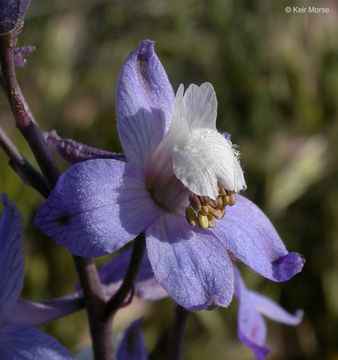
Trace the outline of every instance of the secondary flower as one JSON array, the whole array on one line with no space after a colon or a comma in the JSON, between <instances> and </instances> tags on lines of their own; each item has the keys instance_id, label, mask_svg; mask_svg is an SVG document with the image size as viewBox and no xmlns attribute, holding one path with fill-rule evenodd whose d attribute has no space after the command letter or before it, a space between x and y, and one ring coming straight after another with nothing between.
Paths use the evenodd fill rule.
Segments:
<instances>
[{"instance_id":1,"label":"secondary flower","mask_svg":"<svg viewBox=\"0 0 338 360\"><path fill-rule=\"evenodd\" d=\"M135 320L137 321L132 322L125 331L122 339L117 350L117 360L147 360L148 358L147 352L142 336L140 325L140 320Z\"/></svg>"},{"instance_id":2,"label":"secondary flower","mask_svg":"<svg viewBox=\"0 0 338 360\"><path fill-rule=\"evenodd\" d=\"M251 202L237 193L246 186L236 151L227 136L223 136L216 131L217 100L212 85L207 82L201 86L191 85L184 94L182 85L175 96L166 74L154 51L153 41L144 40L129 55L122 67L118 83L116 97L117 123L120 139L128 162L112 159L94 159L75 164L62 175L49 197L39 210L35 220L35 225L75 255L93 257L116 251L145 230L147 253L154 273L160 284L178 304L191 310L197 310L213 305L227 307L232 299L234 288L234 275L231 261L226 250L230 250L238 258L260 274L274 281L285 281L301 270L304 261L298 253L288 253L283 243L267 217Z\"/></svg>"},{"instance_id":3,"label":"secondary flower","mask_svg":"<svg viewBox=\"0 0 338 360\"><path fill-rule=\"evenodd\" d=\"M257 360L264 360L270 350L264 346L267 332L266 326L262 314L272 320L288 325L297 326L302 320L304 312L298 309L294 315L289 313L276 303L270 299L254 291L247 289L238 269L234 264L234 296L239 300L238 317L238 326L237 335L244 345L250 348L254 353ZM148 258L145 256L141 266L139 275L135 283L135 294L142 299L152 301L162 299L168 295L160 285L152 271ZM121 283L127 268L131 253L130 248L117 256L102 267L99 272L101 280L104 284L110 284L109 289L117 289ZM139 326L139 321L132 324ZM135 329L135 338L141 334L137 334ZM137 344L142 344L141 339ZM140 331L138 326L136 331Z\"/></svg>"},{"instance_id":4,"label":"secondary flower","mask_svg":"<svg viewBox=\"0 0 338 360\"><path fill-rule=\"evenodd\" d=\"M101 282L105 285L104 290L109 298L116 292L121 285L126 273L131 256L131 249L127 249L100 268L99 273ZM153 301L161 299L168 296L164 289L160 286L155 276L146 253L142 259L142 263L137 277L135 281L134 292L137 297L144 300Z\"/></svg>"},{"instance_id":5,"label":"secondary flower","mask_svg":"<svg viewBox=\"0 0 338 360\"><path fill-rule=\"evenodd\" d=\"M299 324L302 320L303 313L300 309L293 315L287 312L277 304L270 299L256 292L247 289L241 277L238 269L234 266L235 280L235 296L239 299L238 322L238 329L237 334L239 339L248 347L253 351L257 360L264 360L270 350L264 347L267 329L262 315L281 323L294 326Z\"/></svg>"},{"instance_id":6,"label":"secondary flower","mask_svg":"<svg viewBox=\"0 0 338 360\"><path fill-rule=\"evenodd\" d=\"M2 201L5 207L0 219L0 359L5 360L19 359L28 360L39 359L62 360L73 359L72 355L53 338L39 330L27 325L33 320L38 325L44 322L47 318L51 317L55 318L55 308L53 314L46 314L45 308L41 305L42 313L40 318L32 319L31 314L21 311L19 318L16 312L18 308L23 310L23 302L18 306L18 297L21 292L23 284L23 254L21 238L22 230L21 216L14 204L4 195L2 195Z\"/></svg>"}]
</instances>

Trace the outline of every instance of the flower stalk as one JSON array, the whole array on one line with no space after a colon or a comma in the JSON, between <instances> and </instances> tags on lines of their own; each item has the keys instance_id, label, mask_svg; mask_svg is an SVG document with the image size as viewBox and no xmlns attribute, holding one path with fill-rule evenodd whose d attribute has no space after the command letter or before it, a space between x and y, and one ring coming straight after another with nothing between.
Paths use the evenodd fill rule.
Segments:
<instances>
[{"instance_id":1,"label":"flower stalk","mask_svg":"<svg viewBox=\"0 0 338 360\"><path fill-rule=\"evenodd\" d=\"M38 191L42 196L47 197L49 193L49 190L44 179L40 173L27 161L8 137L4 131L0 126L0 146L5 152L9 159L9 163L15 172L20 176L24 183L30 186Z\"/></svg>"},{"instance_id":2,"label":"flower stalk","mask_svg":"<svg viewBox=\"0 0 338 360\"><path fill-rule=\"evenodd\" d=\"M105 300L101 283L97 271L96 267L92 259L75 256L73 256L75 264L83 291L86 303L86 307L89 321L91 337L92 337L94 358L97 360L114 360L114 356L113 347L111 339L112 317L107 317L105 314Z\"/></svg>"},{"instance_id":3,"label":"flower stalk","mask_svg":"<svg viewBox=\"0 0 338 360\"><path fill-rule=\"evenodd\" d=\"M135 280L139 272L142 262L143 255L145 250L145 235L143 231L141 234L137 236L134 242L132 254L129 263L127 271L123 281L120 287L113 297L107 302L105 310L107 318L109 318L109 316L115 314L115 313L123 303L127 296L133 289Z\"/></svg>"},{"instance_id":4,"label":"flower stalk","mask_svg":"<svg viewBox=\"0 0 338 360\"><path fill-rule=\"evenodd\" d=\"M11 33L0 36L0 58L2 75L1 80L3 86L16 121L16 125L30 146L46 180L50 190L53 188L59 176L59 172L40 130L35 120L23 95L16 78L14 59L14 52L16 41L16 37Z\"/></svg>"},{"instance_id":5,"label":"flower stalk","mask_svg":"<svg viewBox=\"0 0 338 360\"><path fill-rule=\"evenodd\" d=\"M190 312L184 308L179 305L176 306L175 315L174 333L173 340L173 345L172 360L182 360L183 358L183 352L184 334L187 321Z\"/></svg>"}]
</instances>

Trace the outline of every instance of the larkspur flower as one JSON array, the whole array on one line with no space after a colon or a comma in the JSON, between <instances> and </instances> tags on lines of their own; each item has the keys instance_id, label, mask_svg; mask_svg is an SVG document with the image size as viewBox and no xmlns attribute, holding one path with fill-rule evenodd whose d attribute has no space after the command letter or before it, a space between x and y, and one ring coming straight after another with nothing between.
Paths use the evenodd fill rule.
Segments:
<instances>
[{"instance_id":1,"label":"larkspur flower","mask_svg":"<svg viewBox=\"0 0 338 360\"><path fill-rule=\"evenodd\" d=\"M133 321L124 332L122 339L117 350L117 360L147 360L148 358L147 351L142 337L141 328L141 319Z\"/></svg>"},{"instance_id":2,"label":"larkspur flower","mask_svg":"<svg viewBox=\"0 0 338 360\"><path fill-rule=\"evenodd\" d=\"M267 331L265 322L262 316L263 315L273 320L284 324L296 326L302 321L303 313L300 309L293 315L284 310L284 309L270 299L256 292L247 289L241 277L239 270L234 266L235 280L235 297L237 297L239 301L238 318L238 329L237 334L239 339L248 347L253 351L257 360L264 360L270 350L264 346Z\"/></svg>"},{"instance_id":3,"label":"larkspur flower","mask_svg":"<svg viewBox=\"0 0 338 360\"><path fill-rule=\"evenodd\" d=\"M140 270L136 279L135 278L134 293L139 299L153 301L161 299L168 296L165 290L159 284L155 276L148 258L147 254L145 254L142 260ZM115 293L121 285L127 271L127 269L131 256L131 249L127 249L104 265L99 270L99 276L101 281L104 285L104 291L110 295Z\"/></svg>"},{"instance_id":4,"label":"larkspur flower","mask_svg":"<svg viewBox=\"0 0 338 360\"><path fill-rule=\"evenodd\" d=\"M144 343L141 330L141 319L131 322L122 334L113 334L113 340L115 356L116 360L147 360L148 358L147 350ZM77 355L77 360L93 360L93 352L92 347L87 347L81 349Z\"/></svg>"},{"instance_id":5,"label":"larkspur flower","mask_svg":"<svg viewBox=\"0 0 338 360\"><path fill-rule=\"evenodd\" d=\"M2 195L2 201L5 207L0 219L0 358L4 360L21 359L25 360L42 359L64 360L73 359L73 356L52 337L33 327L28 325L38 325L44 322L48 318L55 318L59 316L55 314L56 308L53 314L46 314L45 306L41 305L42 314L38 319L31 319L31 314L21 311L20 316L16 313L18 309L26 308L22 301L18 307L18 297L21 292L23 284L23 254L21 236L22 230L21 215L13 203L4 195ZM31 320L35 321L35 324L31 324Z\"/></svg>"},{"instance_id":6,"label":"larkspur flower","mask_svg":"<svg viewBox=\"0 0 338 360\"><path fill-rule=\"evenodd\" d=\"M94 159L75 164L62 175L48 198L39 210L35 219L35 225L75 255L93 257L116 251L145 230L147 254L156 277L161 285L177 303L190 310L198 310L212 305L227 307L231 301L234 289L234 276L232 263L226 250L231 251L239 259L261 275L274 281L285 281L300 271L304 262L300 255L293 252L289 253L269 220L254 204L237 193L246 187L237 152L228 137L217 133L216 126L217 101L212 84L206 83L200 86L190 85L185 94L181 85L175 97L165 71L155 53L152 41L144 40L129 55L122 67L118 83L116 97L117 127L127 162L114 159Z\"/></svg>"}]
</instances>

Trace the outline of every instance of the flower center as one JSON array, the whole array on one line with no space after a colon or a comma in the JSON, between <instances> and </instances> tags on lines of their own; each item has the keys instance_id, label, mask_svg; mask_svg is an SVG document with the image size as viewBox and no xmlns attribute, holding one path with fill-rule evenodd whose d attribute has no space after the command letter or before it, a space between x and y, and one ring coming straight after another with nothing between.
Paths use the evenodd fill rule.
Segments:
<instances>
[{"instance_id":1,"label":"flower center","mask_svg":"<svg viewBox=\"0 0 338 360\"><path fill-rule=\"evenodd\" d=\"M201 229L206 230L207 228L211 228L215 226L215 219L218 220L224 217L226 210L227 205L231 206L235 204L235 195L233 191L229 191L218 185L219 194L216 200L214 200L207 196L199 196L195 194L191 193L189 197L190 206L187 207L185 213L187 221L193 228L198 224Z\"/></svg>"}]
</instances>

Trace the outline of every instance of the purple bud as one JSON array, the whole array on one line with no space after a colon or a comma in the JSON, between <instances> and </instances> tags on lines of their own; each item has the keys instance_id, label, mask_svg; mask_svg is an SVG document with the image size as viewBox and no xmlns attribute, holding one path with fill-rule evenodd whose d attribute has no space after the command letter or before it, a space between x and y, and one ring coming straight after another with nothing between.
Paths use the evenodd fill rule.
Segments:
<instances>
[{"instance_id":1,"label":"purple bud","mask_svg":"<svg viewBox=\"0 0 338 360\"><path fill-rule=\"evenodd\" d=\"M14 49L14 65L18 67L24 67L26 63L26 61L25 57L31 54L35 49L35 47L33 46L22 46L24 47L19 47Z\"/></svg>"},{"instance_id":2,"label":"purple bud","mask_svg":"<svg viewBox=\"0 0 338 360\"><path fill-rule=\"evenodd\" d=\"M13 30L18 23L22 19L29 4L30 0L0 0L0 35L6 34Z\"/></svg>"}]
</instances>

